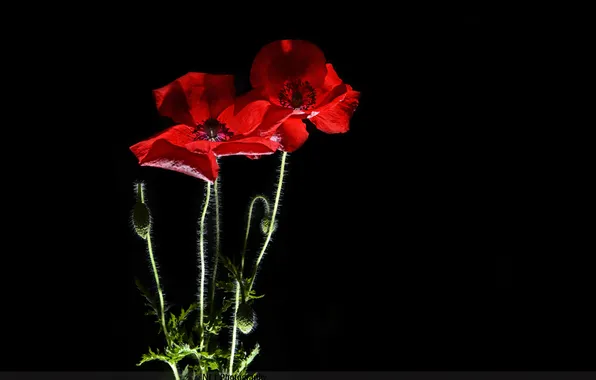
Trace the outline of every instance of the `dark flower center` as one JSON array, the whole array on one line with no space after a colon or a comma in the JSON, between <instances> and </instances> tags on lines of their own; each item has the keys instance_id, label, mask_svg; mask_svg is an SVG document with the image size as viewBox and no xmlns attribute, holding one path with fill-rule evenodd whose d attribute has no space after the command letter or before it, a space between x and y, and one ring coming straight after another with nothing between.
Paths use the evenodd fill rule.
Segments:
<instances>
[{"instance_id":1,"label":"dark flower center","mask_svg":"<svg viewBox=\"0 0 596 380\"><path fill-rule=\"evenodd\" d=\"M195 140L202 140L214 142L219 142L228 140L232 136L232 132L228 129L224 123L220 123L217 119L213 118L209 118L202 123L197 125L194 132L195 136Z\"/></svg>"},{"instance_id":2,"label":"dark flower center","mask_svg":"<svg viewBox=\"0 0 596 380\"><path fill-rule=\"evenodd\" d=\"M283 87L279 94L279 100L282 107L290 108L304 111L313 106L316 102L316 92L309 82L298 80L287 81Z\"/></svg>"}]
</instances>

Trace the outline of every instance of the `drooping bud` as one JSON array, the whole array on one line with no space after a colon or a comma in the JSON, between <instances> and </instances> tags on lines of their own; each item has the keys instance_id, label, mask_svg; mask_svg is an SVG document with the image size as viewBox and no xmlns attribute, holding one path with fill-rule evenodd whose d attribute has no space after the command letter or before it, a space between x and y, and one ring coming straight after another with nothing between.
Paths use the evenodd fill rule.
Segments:
<instances>
[{"instance_id":1,"label":"drooping bud","mask_svg":"<svg viewBox=\"0 0 596 380\"><path fill-rule=\"evenodd\" d=\"M262 233L266 235L269 233L269 229L271 225L271 220L270 218L265 216L261 221L260 225L261 231ZM277 227L277 220L273 225L273 231L271 232L274 232Z\"/></svg>"},{"instance_id":2,"label":"drooping bud","mask_svg":"<svg viewBox=\"0 0 596 380\"><path fill-rule=\"evenodd\" d=\"M255 328L256 322L256 314L250 305L246 303L241 303L237 311L236 315L237 325L240 331L244 334L249 334Z\"/></svg>"},{"instance_id":3,"label":"drooping bud","mask_svg":"<svg viewBox=\"0 0 596 380\"><path fill-rule=\"evenodd\" d=\"M135 231L141 238L146 239L150 231L151 223L151 218L150 211L146 204L140 201L137 201L134 207L132 215L133 224Z\"/></svg>"}]
</instances>

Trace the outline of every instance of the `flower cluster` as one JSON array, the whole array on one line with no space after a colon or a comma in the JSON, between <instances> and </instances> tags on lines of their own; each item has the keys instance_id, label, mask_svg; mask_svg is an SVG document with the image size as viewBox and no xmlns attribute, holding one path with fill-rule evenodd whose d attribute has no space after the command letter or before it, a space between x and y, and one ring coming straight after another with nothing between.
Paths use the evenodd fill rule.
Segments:
<instances>
[{"instance_id":1,"label":"flower cluster","mask_svg":"<svg viewBox=\"0 0 596 380\"><path fill-rule=\"evenodd\" d=\"M359 93L340 79L331 64L327 63L322 51L310 42L299 40L281 40L266 45L256 56L251 69L250 78L253 89L244 95L236 97L233 76L191 72L153 92L158 111L163 116L171 118L177 124L148 139L134 145L130 148L142 166L151 166L180 172L213 183L220 172L217 157L232 155L244 155L251 158L273 154L278 150L292 152L301 147L309 136L303 120L308 119L321 131L328 133L341 133L349 131L349 121L358 104Z\"/></svg>"}]
</instances>

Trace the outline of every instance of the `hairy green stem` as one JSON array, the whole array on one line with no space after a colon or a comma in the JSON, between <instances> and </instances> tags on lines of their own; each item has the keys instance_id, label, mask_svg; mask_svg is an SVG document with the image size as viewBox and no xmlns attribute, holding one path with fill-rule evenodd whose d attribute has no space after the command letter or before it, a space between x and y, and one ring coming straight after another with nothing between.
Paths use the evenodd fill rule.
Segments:
<instances>
[{"instance_id":1,"label":"hairy green stem","mask_svg":"<svg viewBox=\"0 0 596 380\"><path fill-rule=\"evenodd\" d=\"M215 246L215 257L213 266L212 277L212 281L210 295L210 313L209 313L211 321L215 320L214 319L214 311L216 283L217 275L218 263L220 256L221 252L220 237L220 217L219 190L220 182L217 178L214 184L215 212L215 237L216 241ZM210 336L208 334L206 341L206 346L208 347Z\"/></svg>"},{"instance_id":2,"label":"hairy green stem","mask_svg":"<svg viewBox=\"0 0 596 380\"><path fill-rule=\"evenodd\" d=\"M287 155L287 152L283 151L281 159L280 170L278 184L273 207L271 215L271 219L269 223L269 227L266 238L259 255L255 264L254 270L248 290L249 293L253 286L256 276L259 265L271 239L274 229L276 216L281 196L282 189Z\"/></svg>"},{"instance_id":3,"label":"hairy green stem","mask_svg":"<svg viewBox=\"0 0 596 380\"><path fill-rule=\"evenodd\" d=\"M255 203L260 200L264 205L265 211L265 215L269 216L270 210L269 204L267 198L261 195L254 197L250 204L248 214L245 238L242 252L241 257L241 268L240 273L243 274L246 250L247 250L248 239L250 230L252 218L252 214Z\"/></svg>"},{"instance_id":4,"label":"hairy green stem","mask_svg":"<svg viewBox=\"0 0 596 380\"><path fill-rule=\"evenodd\" d=\"M236 295L234 312L233 319L232 339L231 346L231 351L229 367L229 375L233 375L233 370L235 351L236 347L237 333L237 318L236 318L239 305L240 286L240 282L237 281L236 290Z\"/></svg>"},{"instance_id":5,"label":"hairy green stem","mask_svg":"<svg viewBox=\"0 0 596 380\"><path fill-rule=\"evenodd\" d=\"M156 262L153 251L151 236L151 231L149 231L146 238L148 250L155 280L157 288L160 305L160 309L162 326L166 340L168 345L170 345L170 338L166 327L165 314L165 305L164 298L160 283ZM140 183L137 186L138 193L140 194L140 199L143 204L145 201L143 187Z\"/></svg>"},{"instance_id":6,"label":"hairy green stem","mask_svg":"<svg viewBox=\"0 0 596 380\"><path fill-rule=\"evenodd\" d=\"M221 253L220 232L220 209L219 192L219 188L220 184L219 179L215 181L214 189L215 205L215 237L216 241L215 246L215 257L213 270L212 274L213 278L210 298L211 306L211 315L214 310L214 303L216 284L217 271L219 258Z\"/></svg>"},{"instance_id":7,"label":"hairy green stem","mask_svg":"<svg viewBox=\"0 0 596 380\"><path fill-rule=\"evenodd\" d=\"M200 221L199 242L200 279L199 286L199 323L201 335L200 346L200 350L203 350L204 338L204 297L205 269L205 236L205 219L209 205L211 189L211 183L207 181L207 185L205 199Z\"/></svg>"}]
</instances>

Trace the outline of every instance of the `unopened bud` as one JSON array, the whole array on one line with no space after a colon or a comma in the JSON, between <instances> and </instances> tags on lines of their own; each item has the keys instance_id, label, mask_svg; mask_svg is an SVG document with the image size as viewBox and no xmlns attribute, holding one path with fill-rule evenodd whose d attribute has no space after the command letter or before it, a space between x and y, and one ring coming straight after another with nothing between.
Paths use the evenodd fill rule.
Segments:
<instances>
[{"instance_id":1,"label":"unopened bud","mask_svg":"<svg viewBox=\"0 0 596 380\"><path fill-rule=\"evenodd\" d=\"M251 306L246 303L242 303L239 307L236 314L237 325L240 331L244 334L248 334L255 328L256 322L256 315L254 311Z\"/></svg>"},{"instance_id":2,"label":"unopened bud","mask_svg":"<svg viewBox=\"0 0 596 380\"><path fill-rule=\"evenodd\" d=\"M269 233L269 229L271 225L271 219L267 217L264 217L261 221L260 225L261 229L261 232L266 235L267 234ZM273 231L271 232L274 232L277 227L277 223L276 221L273 225Z\"/></svg>"},{"instance_id":3,"label":"unopened bud","mask_svg":"<svg viewBox=\"0 0 596 380\"><path fill-rule=\"evenodd\" d=\"M139 201L137 201L134 207L132 216L133 224L135 231L141 238L146 239L150 231L151 223L151 218L149 209L146 204Z\"/></svg>"}]
</instances>

